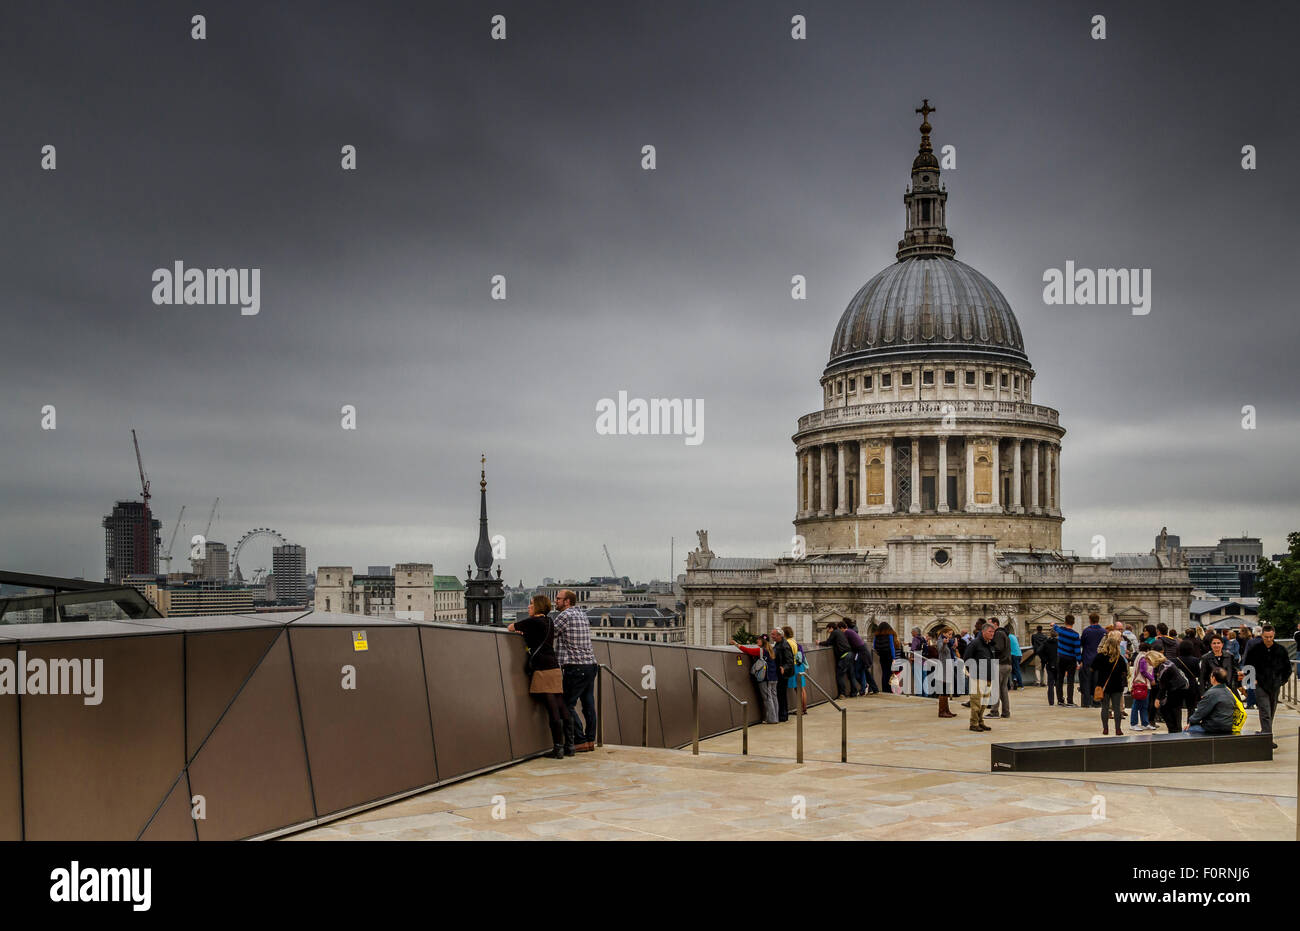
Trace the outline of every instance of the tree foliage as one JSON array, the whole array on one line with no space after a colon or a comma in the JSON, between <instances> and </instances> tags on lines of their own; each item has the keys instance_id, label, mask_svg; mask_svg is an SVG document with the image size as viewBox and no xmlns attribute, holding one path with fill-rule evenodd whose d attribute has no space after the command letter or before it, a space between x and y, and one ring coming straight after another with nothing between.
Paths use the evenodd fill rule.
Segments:
<instances>
[{"instance_id":1,"label":"tree foliage","mask_svg":"<svg viewBox=\"0 0 1300 931\"><path fill-rule=\"evenodd\" d=\"M1279 637L1293 637L1300 619L1300 531L1288 534L1289 551L1277 566L1266 558L1260 560L1257 584L1257 592L1260 598L1259 617L1261 622L1273 624Z\"/></svg>"},{"instance_id":2,"label":"tree foliage","mask_svg":"<svg viewBox=\"0 0 1300 931\"><path fill-rule=\"evenodd\" d=\"M743 623L737 630L734 635L735 641L742 644L750 645L757 641L757 636L749 632Z\"/></svg>"}]
</instances>

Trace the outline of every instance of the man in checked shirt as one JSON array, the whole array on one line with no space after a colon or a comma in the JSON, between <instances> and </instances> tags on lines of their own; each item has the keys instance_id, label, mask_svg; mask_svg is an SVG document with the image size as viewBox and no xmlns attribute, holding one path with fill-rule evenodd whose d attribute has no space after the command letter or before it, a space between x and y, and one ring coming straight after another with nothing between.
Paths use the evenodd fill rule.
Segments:
<instances>
[{"instance_id":1,"label":"man in checked shirt","mask_svg":"<svg viewBox=\"0 0 1300 931\"><path fill-rule=\"evenodd\" d=\"M562 669L564 701L570 708L576 734L576 744L565 747L565 755L594 750L597 731L597 722L594 692L599 668L592 648L590 625L585 611L576 605L576 594L568 589L557 592L555 602L559 612L554 621L556 655ZM583 727L579 731L577 712L581 701Z\"/></svg>"}]
</instances>

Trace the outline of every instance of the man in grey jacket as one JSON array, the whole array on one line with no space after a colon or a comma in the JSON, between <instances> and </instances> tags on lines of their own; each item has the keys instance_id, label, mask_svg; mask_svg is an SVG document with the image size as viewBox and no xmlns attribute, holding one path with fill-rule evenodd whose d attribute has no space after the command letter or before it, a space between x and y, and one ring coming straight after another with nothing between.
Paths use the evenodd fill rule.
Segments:
<instances>
[{"instance_id":1,"label":"man in grey jacket","mask_svg":"<svg viewBox=\"0 0 1300 931\"><path fill-rule=\"evenodd\" d=\"M1216 666L1211 673L1214 684L1205 692L1189 718L1188 733L1231 735L1236 708L1236 701L1227 687L1228 675L1227 670Z\"/></svg>"}]
</instances>

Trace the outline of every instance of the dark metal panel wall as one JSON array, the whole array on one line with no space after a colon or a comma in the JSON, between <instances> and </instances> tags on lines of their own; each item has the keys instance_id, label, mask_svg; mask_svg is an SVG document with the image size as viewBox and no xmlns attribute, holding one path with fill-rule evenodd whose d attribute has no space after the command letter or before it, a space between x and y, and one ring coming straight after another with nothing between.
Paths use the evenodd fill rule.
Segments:
<instances>
[{"instance_id":1,"label":"dark metal panel wall","mask_svg":"<svg viewBox=\"0 0 1300 931\"><path fill-rule=\"evenodd\" d=\"M622 728L618 711L616 690L625 692L629 705L640 704L617 684L608 671L601 669L598 693L600 700L598 711L599 718L603 723L603 738L606 743L616 745L625 743L640 744L640 728L639 717L635 726L629 733L633 735L626 742L622 736ZM598 663L612 668L610 646L607 641L593 640L593 649ZM634 709L634 714L639 715L639 709Z\"/></svg>"},{"instance_id":2,"label":"dark metal panel wall","mask_svg":"<svg viewBox=\"0 0 1300 931\"><path fill-rule=\"evenodd\" d=\"M647 745L651 747L664 747L658 689L643 689L644 668L652 664L650 645L643 643L609 641L610 667L632 687L648 698L648 736ZM621 730L626 744L639 744L641 731L641 702L626 689L615 684L611 678L606 677L605 689L614 693Z\"/></svg>"},{"instance_id":3,"label":"dark metal panel wall","mask_svg":"<svg viewBox=\"0 0 1300 931\"><path fill-rule=\"evenodd\" d=\"M456 630L425 626L418 630L427 674L427 705L432 718L439 777L444 780L509 761L511 754L505 701L499 672L498 635L480 630Z\"/></svg>"},{"instance_id":4,"label":"dark metal panel wall","mask_svg":"<svg viewBox=\"0 0 1300 931\"><path fill-rule=\"evenodd\" d=\"M99 639L77 638L21 644L30 659L103 659L102 704L87 706L81 695L24 695L21 702L23 780L27 840L116 840L137 838L183 768L185 747L183 708L182 636L176 633Z\"/></svg>"},{"instance_id":5,"label":"dark metal panel wall","mask_svg":"<svg viewBox=\"0 0 1300 931\"><path fill-rule=\"evenodd\" d=\"M668 646L650 645L651 662L654 666L664 744L668 747L680 747L692 739L693 723L688 650Z\"/></svg>"},{"instance_id":6,"label":"dark metal panel wall","mask_svg":"<svg viewBox=\"0 0 1300 931\"><path fill-rule=\"evenodd\" d=\"M194 633L186 632L186 680L187 756L191 759L277 636L279 628L255 628L249 629Z\"/></svg>"},{"instance_id":7,"label":"dark metal panel wall","mask_svg":"<svg viewBox=\"0 0 1300 931\"><path fill-rule=\"evenodd\" d=\"M315 818L312 789L289 656L288 631L271 631L276 641L190 764L189 775L193 793L205 797L206 817L196 823L200 840L233 840L264 833ZM227 639L211 641L206 633L198 652L212 645L241 664L245 653L232 646ZM246 637L252 646L259 645L264 638L261 629L229 632L233 636ZM386 730L386 721L380 720L372 725L379 732ZM357 769L369 768L359 760L353 762Z\"/></svg>"},{"instance_id":8,"label":"dark metal panel wall","mask_svg":"<svg viewBox=\"0 0 1300 931\"><path fill-rule=\"evenodd\" d=\"M730 691L739 698L749 701L748 712L748 720L751 725L763 720L761 695L755 681L750 674L752 659L738 651L734 653L723 652L726 677L724 681ZM733 703L729 702L731 713L731 727L739 727L742 723L741 709Z\"/></svg>"},{"instance_id":9,"label":"dark metal panel wall","mask_svg":"<svg viewBox=\"0 0 1300 931\"><path fill-rule=\"evenodd\" d=\"M401 624L371 624L368 651L355 652L349 625L304 623L285 629L256 628L108 637L98 628L81 628L86 636L22 644L30 658L103 658L105 676L103 705L87 706L76 696L0 696L0 837L19 837L18 760L24 779L28 839L228 839L259 835L535 754L551 744L543 703L528 693L521 638L503 632ZM689 669L699 664L750 704L750 721L760 720L761 708L747 659L727 650L596 640L597 657L649 698L649 746L682 746L690 741L693 724ZM633 745L640 742L640 701L605 677L606 741ZM701 736L709 736L740 725L739 711L711 683L703 682ZM835 680L830 650L809 650L811 673L829 688ZM190 817L191 795L203 795L207 816L196 823ZM342 688L344 664L356 668L356 689ZM655 689L642 688L647 666L654 666ZM0 655L16 659L18 644L4 643ZM185 771L186 744L196 751Z\"/></svg>"},{"instance_id":10,"label":"dark metal panel wall","mask_svg":"<svg viewBox=\"0 0 1300 931\"><path fill-rule=\"evenodd\" d=\"M196 822L191 816L191 798L186 777L183 772L159 809L141 835L139 840L150 841L196 841Z\"/></svg>"},{"instance_id":11,"label":"dark metal panel wall","mask_svg":"<svg viewBox=\"0 0 1300 931\"><path fill-rule=\"evenodd\" d=\"M722 733L732 727L731 711L728 706L734 704L721 690L701 674L698 681L700 692L700 736ZM717 681L726 686L726 672L724 664L724 652L716 650L687 649L688 672L698 667L709 673ZM694 718L693 713L688 717L688 740L693 736ZM736 698L747 700L747 695L737 693ZM688 680L687 698L691 697Z\"/></svg>"},{"instance_id":12,"label":"dark metal panel wall","mask_svg":"<svg viewBox=\"0 0 1300 931\"><path fill-rule=\"evenodd\" d=\"M354 651L351 629L344 625L314 626L295 624L289 632L317 811L322 816L433 782L437 780L418 630L413 626L368 626L368 650ZM343 666L355 668L355 688L343 689Z\"/></svg>"},{"instance_id":13,"label":"dark metal panel wall","mask_svg":"<svg viewBox=\"0 0 1300 931\"><path fill-rule=\"evenodd\" d=\"M22 840L19 734L19 700L16 694L0 695L0 841ZM0 658L16 663L17 644L0 644Z\"/></svg>"}]
</instances>

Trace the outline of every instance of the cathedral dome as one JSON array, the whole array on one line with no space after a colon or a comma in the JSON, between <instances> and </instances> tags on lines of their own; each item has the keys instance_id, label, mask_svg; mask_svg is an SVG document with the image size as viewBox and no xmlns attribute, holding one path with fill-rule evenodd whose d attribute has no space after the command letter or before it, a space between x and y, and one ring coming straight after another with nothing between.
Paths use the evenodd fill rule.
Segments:
<instances>
[{"instance_id":1,"label":"cathedral dome","mask_svg":"<svg viewBox=\"0 0 1300 931\"><path fill-rule=\"evenodd\" d=\"M985 357L994 361L1028 363L1020 327L1005 297L990 280L974 268L946 255L919 255L902 260L878 273L856 293L841 317L832 340L828 369L863 362L922 358Z\"/></svg>"}]
</instances>

